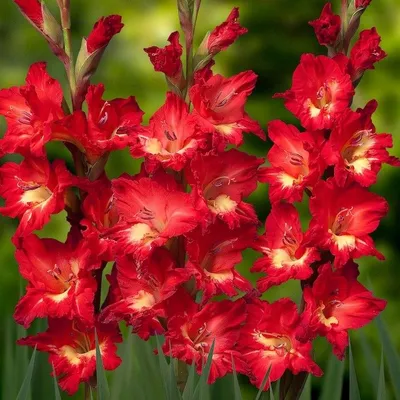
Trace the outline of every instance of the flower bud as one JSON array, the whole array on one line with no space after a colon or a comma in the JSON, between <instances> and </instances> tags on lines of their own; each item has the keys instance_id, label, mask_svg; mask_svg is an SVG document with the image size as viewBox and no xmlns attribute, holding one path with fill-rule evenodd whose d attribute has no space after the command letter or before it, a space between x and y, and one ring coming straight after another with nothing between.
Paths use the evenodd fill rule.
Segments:
<instances>
[{"instance_id":1,"label":"flower bud","mask_svg":"<svg viewBox=\"0 0 400 400\"><path fill-rule=\"evenodd\" d=\"M29 22L44 36L54 50L63 48L63 37L61 28L59 24L47 8L46 5L38 0L14 0L22 13Z\"/></svg>"},{"instance_id":2,"label":"flower bud","mask_svg":"<svg viewBox=\"0 0 400 400\"><path fill-rule=\"evenodd\" d=\"M221 24L214 29L208 37L207 42L207 47L208 53L214 55L225 49L235 42L238 37L246 33L247 33L247 29L241 26L238 21L239 17L239 8L233 8L226 21Z\"/></svg>"},{"instance_id":3,"label":"flower bud","mask_svg":"<svg viewBox=\"0 0 400 400\"><path fill-rule=\"evenodd\" d=\"M341 20L340 16L336 15L332 12L331 5L329 2L324 7L319 18L309 23L314 29L319 44L329 46L333 46L335 43L339 34L341 27Z\"/></svg>"},{"instance_id":4,"label":"flower bud","mask_svg":"<svg viewBox=\"0 0 400 400\"><path fill-rule=\"evenodd\" d=\"M355 7L356 9L360 8L364 8L365 9L370 4L372 0L355 0Z\"/></svg>"},{"instance_id":5,"label":"flower bud","mask_svg":"<svg viewBox=\"0 0 400 400\"><path fill-rule=\"evenodd\" d=\"M181 55L182 57L182 47L179 41L179 32L175 31L169 36L168 41L171 43L163 48L161 48L154 46L143 49L148 55L152 64L153 64L155 71L162 72L166 75L167 79L175 86L182 88L183 81Z\"/></svg>"},{"instance_id":6,"label":"flower bud","mask_svg":"<svg viewBox=\"0 0 400 400\"><path fill-rule=\"evenodd\" d=\"M361 77L365 70L370 69L374 69L374 64L386 57L386 53L381 49L380 44L381 39L375 27L361 32L358 40L353 47L350 54L351 68L351 74L353 81Z\"/></svg>"},{"instance_id":7,"label":"flower bud","mask_svg":"<svg viewBox=\"0 0 400 400\"><path fill-rule=\"evenodd\" d=\"M120 32L124 25L121 22L122 17L118 15L112 15L110 16L101 18L97 21L88 37L83 39L82 42L81 48L78 55L76 65L76 75L77 89L75 103L75 108L79 108L79 105L82 104L91 77L96 71L102 56L107 46L113 37L115 35Z\"/></svg>"}]
</instances>

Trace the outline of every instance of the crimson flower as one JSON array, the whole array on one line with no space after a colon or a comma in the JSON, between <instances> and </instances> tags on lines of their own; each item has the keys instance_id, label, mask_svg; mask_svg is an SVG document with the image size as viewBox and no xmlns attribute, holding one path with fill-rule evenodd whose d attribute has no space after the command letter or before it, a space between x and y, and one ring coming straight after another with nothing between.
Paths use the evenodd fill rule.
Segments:
<instances>
[{"instance_id":1,"label":"crimson flower","mask_svg":"<svg viewBox=\"0 0 400 400\"><path fill-rule=\"evenodd\" d=\"M122 24L122 19L120 15L111 15L109 16L100 18L94 25L92 30L86 40L86 45L88 53L90 54L107 46L111 39L122 30L124 24Z\"/></svg>"},{"instance_id":2,"label":"crimson flower","mask_svg":"<svg viewBox=\"0 0 400 400\"><path fill-rule=\"evenodd\" d=\"M233 8L225 22L215 28L208 37L207 44L208 53L214 55L219 52L224 50L237 40L237 38L246 33L248 30L240 25L238 21L239 17L239 8Z\"/></svg>"},{"instance_id":3,"label":"crimson flower","mask_svg":"<svg viewBox=\"0 0 400 400\"><path fill-rule=\"evenodd\" d=\"M303 127L312 131L323 129L330 129L333 125L337 115L345 110L349 105L354 93L352 83L349 75L343 72L337 63L329 57L323 56L315 56L312 54L303 54L299 65L294 72L293 77L292 88L284 93L278 93L274 97L280 97L284 99L286 108L294 114L300 121Z\"/></svg>"},{"instance_id":4,"label":"crimson flower","mask_svg":"<svg viewBox=\"0 0 400 400\"><path fill-rule=\"evenodd\" d=\"M364 110L357 110L357 113L347 109L335 125L332 131L324 154L329 164L334 165L334 174L336 182L340 186L344 186L354 180L363 186L369 186L375 183L379 172L383 163L395 165L400 165L399 160L389 155L387 149L393 146L392 134L379 134L375 132L375 128L371 120L371 115L375 110L378 102L374 101L369 102Z\"/></svg>"},{"instance_id":5,"label":"crimson flower","mask_svg":"<svg viewBox=\"0 0 400 400\"><path fill-rule=\"evenodd\" d=\"M263 293L272 286L281 284L290 279L297 279L304 280L310 277L313 271L310 267L310 264L320 259L317 249L307 245L304 241L300 223L299 214L293 205L284 203L274 204L265 224L265 233L258 240L254 247L256 250L261 252L264 256L257 260L251 269L252 272L264 272L268 276L260 278L257 282L257 288Z\"/></svg>"},{"instance_id":6,"label":"crimson flower","mask_svg":"<svg viewBox=\"0 0 400 400\"><path fill-rule=\"evenodd\" d=\"M157 248L148 259L141 263L136 263L132 257L128 256L123 257L117 260L115 281L110 281L118 286L120 295L112 303L107 305L102 313L101 319L105 322L125 320L139 333L141 337L147 338L154 332L144 331L142 327L150 325L145 321L156 319L155 317L166 317L165 304L165 300L172 296L178 289L179 286L190 278L190 272L184 268L177 268L171 255L167 249L163 248ZM158 321L159 332L164 331Z\"/></svg>"},{"instance_id":7,"label":"crimson flower","mask_svg":"<svg viewBox=\"0 0 400 400\"><path fill-rule=\"evenodd\" d=\"M165 104L151 117L149 126L137 135L137 143L131 147L131 152L134 157L146 156L146 170L153 171L159 163L165 168L171 168L179 172L185 166L188 160L192 159L199 148L203 148L205 144L204 134L197 129L196 122L196 118L189 114L188 106L182 98L172 92L168 92Z\"/></svg>"},{"instance_id":8,"label":"crimson flower","mask_svg":"<svg viewBox=\"0 0 400 400\"><path fill-rule=\"evenodd\" d=\"M238 350L242 355L248 369L247 373L250 378L251 383L260 388L267 372L271 367L269 378L263 390L268 390L270 383L280 379L287 369L296 374L303 371L311 373L316 376L322 376L321 370L311 357L312 343L308 342L303 343L296 339L296 334L299 328L300 318L296 304L288 298L283 298L271 304L265 301L254 299L246 306L247 318L245 325L241 328Z\"/></svg>"},{"instance_id":9,"label":"crimson flower","mask_svg":"<svg viewBox=\"0 0 400 400\"><path fill-rule=\"evenodd\" d=\"M65 317L69 319L75 318L87 325L93 324L94 318L93 300L97 285L91 271L99 266L99 263L92 259L92 253L87 243L83 240L76 246L71 238L64 244L53 239L40 239L33 234L23 239L21 247L17 250L16 255L21 275L29 282L27 292L17 304L14 316L15 320L27 329L35 318L50 317L54 318Z\"/></svg>"},{"instance_id":10,"label":"crimson flower","mask_svg":"<svg viewBox=\"0 0 400 400\"><path fill-rule=\"evenodd\" d=\"M230 78L225 78L219 74L213 75L209 70L210 74L203 74L206 79L198 79L190 90L190 97L196 114L200 116L201 125L200 127L204 132L213 133L217 143L229 143L237 145L241 144L243 140L242 132L252 132L261 138L266 138L259 124L248 116L244 108L247 98L254 89L257 77L255 73L251 71L246 71L234 76Z\"/></svg>"},{"instance_id":11,"label":"crimson flower","mask_svg":"<svg viewBox=\"0 0 400 400\"><path fill-rule=\"evenodd\" d=\"M176 314L168 320L168 329L165 335L166 341L163 347L165 353L190 365L195 363L197 371L200 375L207 360L213 342L214 348L208 381L209 385L232 371L232 360L234 361L236 372L244 372L240 353L235 348L239 335L239 329L246 319L245 304L243 300L230 301L225 300L220 302L210 302L202 308L195 304L187 305L187 312Z\"/></svg>"},{"instance_id":12,"label":"crimson flower","mask_svg":"<svg viewBox=\"0 0 400 400\"><path fill-rule=\"evenodd\" d=\"M302 315L305 332L308 337L317 335L326 336L327 340L333 345L334 352L340 360L345 357L345 350L348 345L348 330L360 328L367 324L381 312L386 307L386 301L373 297L372 293L356 280L359 274L357 264L350 260L343 268L333 271L330 264L326 264L319 269L319 274L312 287L306 287L304 291L305 309Z\"/></svg>"},{"instance_id":13,"label":"crimson flower","mask_svg":"<svg viewBox=\"0 0 400 400\"><path fill-rule=\"evenodd\" d=\"M5 117L7 124L7 130L1 144L5 152L10 153L17 152L25 155L44 156L44 144L51 140L62 140L64 139L52 131L52 126L53 122L65 116L61 106L63 97L63 93L60 83L48 75L46 68L46 63L41 62L31 65L26 78L26 82L24 86L0 90L0 114Z\"/></svg>"},{"instance_id":14,"label":"crimson flower","mask_svg":"<svg viewBox=\"0 0 400 400\"><path fill-rule=\"evenodd\" d=\"M100 352L105 370L114 370L120 365L121 359L116 355L117 348L116 344L121 342L122 338L116 325L96 323L92 329L87 330L83 330L73 321L66 319L49 319L49 327L46 332L31 336L18 340L18 344L35 347L40 351L49 352L49 363L54 366L55 375L59 377L58 382L61 388L71 395L77 391L81 382L89 382L90 378L96 373L96 361L95 328L97 334Z\"/></svg>"},{"instance_id":15,"label":"crimson flower","mask_svg":"<svg viewBox=\"0 0 400 400\"><path fill-rule=\"evenodd\" d=\"M182 235L195 228L199 223L199 213L193 208L189 194L165 186L149 178L134 179L126 177L121 177L112 181L112 187L116 209L119 217L119 222L109 230L109 235L115 242L114 248L118 255L132 254L142 261L150 254L153 249L166 243L170 238Z\"/></svg>"},{"instance_id":16,"label":"crimson flower","mask_svg":"<svg viewBox=\"0 0 400 400\"><path fill-rule=\"evenodd\" d=\"M75 144L85 155L87 161L92 166L103 156L114 150L123 149L132 142L142 120L143 112L139 107L134 97L130 97L126 99L119 98L107 101L102 98L104 91L104 84L89 86L86 98L88 109L87 118L85 113L81 111L77 111L56 122L52 128L59 134L67 138L67 140Z\"/></svg>"},{"instance_id":17,"label":"crimson flower","mask_svg":"<svg viewBox=\"0 0 400 400\"><path fill-rule=\"evenodd\" d=\"M301 201L304 189L313 187L320 177L323 171L322 165L322 161L317 150L318 146L317 139L307 132L301 134L296 127L292 125L288 125L278 119L270 122L268 126L268 135L274 144L268 153L267 158L272 167L261 168L259 174L261 182L266 182L270 184L269 191L269 196L272 203L278 202L282 199L292 203L296 201Z\"/></svg>"},{"instance_id":18,"label":"crimson flower","mask_svg":"<svg viewBox=\"0 0 400 400\"><path fill-rule=\"evenodd\" d=\"M97 256L102 260L109 261L113 260L113 256L112 252L113 242L106 234L109 228L113 227L118 221L118 216L117 211L114 205L111 183L105 176L95 181L87 188L87 194L84 199L82 205L82 210L84 218L79 223L85 228L82 232L83 236L96 247Z\"/></svg>"},{"instance_id":19,"label":"crimson flower","mask_svg":"<svg viewBox=\"0 0 400 400\"><path fill-rule=\"evenodd\" d=\"M64 164L61 160L54 161L52 165L45 159L27 158L19 164L9 162L0 167L0 194L5 200L5 206L0 208L1 213L12 218L20 218L20 223L15 234L16 237L23 236L27 236L35 230L39 230L50 220L50 216L60 212L65 207L65 198L68 187L72 186L76 181L66 168Z\"/></svg>"},{"instance_id":20,"label":"crimson flower","mask_svg":"<svg viewBox=\"0 0 400 400\"><path fill-rule=\"evenodd\" d=\"M192 272L196 279L196 285L199 290L203 290L202 303L206 303L211 298L215 295L221 294L225 294L232 297L237 295L237 289L246 292L252 289L251 284L237 272L234 267L242 261L242 251L251 246L256 238L256 227L253 225L244 225L236 229L230 229L227 225L217 219L204 233L200 227L187 235L186 248L188 255L188 261L185 268Z\"/></svg>"},{"instance_id":21,"label":"crimson flower","mask_svg":"<svg viewBox=\"0 0 400 400\"><path fill-rule=\"evenodd\" d=\"M342 267L349 259L369 255L374 255L380 259L384 259L383 255L377 251L369 234L378 227L380 219L385 216L388 210L388 205L385 199L363 188L355 183L345 188L338 187L332 178L327 181L322 181L314 188L313 195L310 200L310 209L312 216L309 229L306 234L308 243L330 251L335 257L335 267Z\"/></svg>"},{"instance_id":22,"label":"crimson flower","mask_svg":"<svg viewBox=\"0 0 400 400\"><path fill-rule=\"evenodd\" d=\"M154 67L155 71L162 72L175 84L179 85L183 79L182 70L182 63L181 59L182 53L182 47L179 41L179 32L176 31L171 34L167 40L171 43L163 48L161 48L154 46L143 49L148 55Z\"/></svg>"},{"instance_id":23,"label":"crimson flower","mask_svg":"<svg viewBox=\"0 0 400 400\"><path fill-rule=\"evenodd\" d=\"M357 42L354 45L350 54L350 66L352 79L355 81L361 77L365 70L370 69L375 69L374 64L386 57L386 54L380 47L381 38L377 32L376 28L371 28L371 29L362 31Z\"/></svg>"},{"instance_id":24,"label":"crimson flower","mask_svg":"<svg viewBox=\"0 0 400 400\"><path fill-rule=\"evenodd\" d=\"M339 34L341 27L341 18L337 15L332 12L332 8L331 3L327 3L324 7L319 18L309 23L314 29L319 44L329 46L333 46L335 43Z\"/></svg>"},{"instance_id":25,"label":"crimson flower","mask_svg":"<svg viewBox=\"0 0 400 400\"><path fill-rule=\"evenodd\" d=\"M263 160L239 151L235 149L231 150L214 155L210 154L206 155L197 154L185 171L188 183L192 186L192 195L195 200L197 208L201 210L204 215L209 216L203 221L203 225L207 225L218 217L228 224L231 229L245 223L252 223L257 224L258 219L252 206L241 200L251 194L257 188L258 168Z\"/></svg>"}]
</instances>

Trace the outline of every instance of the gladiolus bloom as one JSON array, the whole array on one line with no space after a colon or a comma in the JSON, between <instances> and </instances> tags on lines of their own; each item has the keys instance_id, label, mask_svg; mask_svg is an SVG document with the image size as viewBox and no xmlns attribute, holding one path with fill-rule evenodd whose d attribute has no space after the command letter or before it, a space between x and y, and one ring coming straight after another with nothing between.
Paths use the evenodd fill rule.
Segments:
<instances>
[{"instance_id":1,"label":"gladiolus bloom","mask_svg":"<svg viewBox=\"0 0 400 400\"><path fill-rule=\"evenodd\" d=\"M188 313L174 315L168 321L168 329L165 336L166 341L163 347L164 352L190 365L194 362L198 373L200 374L205 364L213 342L214 348L208 383L213 383L218 378L232 372L232 358L237 372L243 372L243 365L240 354L235 348L239 336L240 328L246 317L244 300L233 301L225 300L221 302L210 302L200 310L192 307Z\"/></svg>"},{"instance_id":2,"label":"gladiolus bloom","mask_svg":"<svg viewBox=\"0 0 400 400\"><path fill-rule=\"evenodd\" d=\"M373 241L369 234L378 227L380 219L385 216L388 210L388 205L385 199L363 188L357 184L353 184L346 188L339 188L332 178L327 181L322 181L314 188L313 195L310 200L310 209L312 216L309 230L306 234L307 240L310 244L330 251L335 257L335 267L342 267L349 259L369 255L373 255L381 259L385 257L375 249Z\"/></svg>"},{"instance_id":3,"label":"gladiolus bloom","mask_svg":"<svg viewBox=\"0 0 400 400\"><path fill-rule=\"evenodd\" d=\"M303 234L301 229L299 216L295 207L289 204L281 203L273 205L272 210L266 220L265 227L265 232L253 247L264 255L257 260L251 270L253 272L262 272L267 273L266 277L260 278L257 282L257 287L261 292L265 292L269 288L274 285L279 285L290 279L297 279L304 280L310 277L313 271L310 267L310 264L320 259L319 254L316 248L308 246L304 243Z\"/></svg>"},{"instance_id":4,"label":"gladiolus bloom","mask_svg":"<svg viewBox=\"0 0 400 400\"><path fill-rule=\"evenodd\" d=\"M325 336L333 346L334 352L339 359L344 359L345 350L348 345L348 330L360 328L367 324L381 312L386 307L386 301L373 297L372 293L357 281L358 273L358 266L350 260L343 268L333 271L330 264L326 264L319 269L319 274L312 287L306 287L304 291L305 309L302 315L305 332L307 337L318 335Z\"/></svg>"},{"instance_id":5,"label":"gladiolus bloom","mask_svg":"<svg viewBox=\"0 0 400 400\"><path fill-rule=\"evenodd\" d=\"M97 285L91 271L99 266L99 263L92 259L92 254L87 242L81 241L77 247L69 240L65 244L53 239L41 239L31 234L22 240L22 246L17 250L16 255L21 275L29 282L27 292L17 304L14 316L17 322L28 328L32 321L36 318L50 317L54 318L65 317L69 319L75 318L87 325L93 324L94 313L93 300Z\"/></svg>"},{"instance_id":6,"label":"gladiolus bloom","mask_svg":"<svg viewBox=\"0 0 400 400\"><path fill-rule=\"evenodd\" d=\"M68 187L72 186L75 180L65 167L64 163L60 160L56 160L52 165L45 159L26 158L19 164L9 162L0 167L0 194L5 200L5 206L0 208L1 213L12 218L19 218L20 222L17 230L15 234L16 237L28 235L34 231L40 229L50 220L50 216L59 212L65 207L65 197Z\"/></svg>"},{"instance_id":7,"label":"gladiolus bloom","mask_svg":"<svg viewBox=\"0 0 400 400\"><path fill-rule=\"evenodd\" d=\"M237 145L241 144L243 139L242 132L252 132L261 138L266 138L259 124L248 116L244 108L247 98L254 89L257 77L255 73L251 71L246 71L234 76L230 78L225 78L219 74L208 76L208 80L200 79L192 86L190 93L190 97L194 107L195 114L200 116L201 125L200 128L207 133L213 133L217 142L229 143Z\"/></svg>"},{"instance_id":8,"label":"gladiolus bloom","mask_svg":"<svg viewBox=\"0 0 400 400\"><path fill-rule=\"evenodd\" d=\"M352 83L349 75L343 72L337 63L329 57L323 56L315 56L312 54L304 54L301 58L300 64L296 69L293 76L292 88L286 92L276 94L275 97L280 97L284 99L286 108L294 114L300 121L303 127L312 131L323 129L330 129L339 113L343 112L349 105L354 93Z\"/></svg>"},{"instance_id":9,"label":"gladiolus bloom","mask_svg":"<svg viewBox=\"0 0 400 400\"><path fill-rule=\"evenodd\" d=\"M246 307L247 313L247 319L245 324L241 329L238 350L242 355L249 370L248 374L252 384L260 388L267 371L271 367L269 378L263 390L268 390L270 383L280 379L287 368L296 374L302 371L309 372L316 376L322 376L322 371L312 359L311 354L312 346L311 342L302 343L295 338L300 322L300 316L297 311L297 305L289 299L283 298L271 304L254 298Z\"/></svg>"},{"instance_id":10,"label":"gladiolus bloom","mask_svg":"<svg viewBox=\"0 0 400 400\"><path fill-rule=\"evenodd\" d=\"M318 146L316 141L312 135L308 133L300 133L295 126L286 124L281 121L277 120L269 123L268 128L268 134L274 144L268 153L267 158L271 165L270 167L260 169L259 176L260 181L270 183L269 196L272 203L285 200L291 203L297 201L301 201L305 188L311 189L316 183L323 172L322 161L317 151Z\"/></svg>"},{"instance_id":11,"label":"gladiolus bloom","mask_svg":"<svg viewBox=\"0 0 400 400\"><path fill-rule=\"evenodd\" d=\"M94 327L89 330L81 330L75 322L65 319L49 319L49 327L46 332L31 336L18 340L19 345L27 345L49 353L49 363L54 366L55 375L59 377L58 382L61 388L66 391L69 395L73 395L78 389L81 382L88 382L96 372L96 358L95 331ZM121 359L116 355L117 348L116 344L121 342L122 338L116 325L109 325L96 323L96 331L103 364L105 370L114 370L120 365Z\"/></svg>"}]
</instances>

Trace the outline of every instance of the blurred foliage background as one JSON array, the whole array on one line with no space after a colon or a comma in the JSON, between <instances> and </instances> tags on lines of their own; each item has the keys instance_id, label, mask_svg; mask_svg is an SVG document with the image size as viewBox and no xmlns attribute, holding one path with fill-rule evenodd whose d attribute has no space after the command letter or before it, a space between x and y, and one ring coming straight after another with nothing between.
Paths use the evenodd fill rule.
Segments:
<instances>
[{"instance_id":1,"label":"blurred foliage background","mask_svg":"<svg viewBox=\"0 0 400 400\"><path fill-rule=\"evenodd\" d=\"M297 123L280 101L270 98L276 92L282 92L290 86L292 73L302 53L309 52L325 55L325 49L318 45L308 21L317 18L324 4L323 0L203 0L197 30L196 41L198 45L206 32L222 22L234 6L240 6L242 24L250 31L227 51L217 56L215 71L229 76L250 68L259 75L257 87L248 103L248 112L264 126L272 119L282 119L288 122ZM79 50L81 38L89 33L94 22L103 15L121 14L126 27L111 43L93 82L105 83L107 98L135 96L148 119L163 102L166 88L163 75L154 71L143 48L154 45L162 47L171 32L178 29L178 24L175 0L72 0L72 24L75 55ZM377 66L375 71L367 71L357 91L354 107L363 106L369 99L376 98L380 104L374 118L378 132L388 132L393 134L395 146L391 153L400 157L400 97L399 93L400 45L399 3L392 0L374 0L362 19L362 28L376 27L382 38L382 47L390 55ZM399 262L400 254L398 226L400 222L400 169L383 166L378 183L371 189L387 198L390 204L390 212L373 235L379 250L386 255L386 261L380 262L372 258L360 259L361 281L368 286L371 282L376 295L388 299L388 305L383 314L397 348L400 348L399 289ZM51 74L65 84L64 70L59 62L50 52L44 40L21 16L12 0L2 0L0 4L0 88L23 84L29 64L46 59ZM7 343L12 312L24 285L19 277L10 240L17 222L0 217L0 343ZM363 356L362 337L356 331L352 337L363 400L373 398ZM108 175L112 178L126 171L133 173L138 171L139 163L131 158L126 150L113 154L107 166ZM63 214L56 216L40 235L64 240L68 228ZM263 222L270 208L266 186L262 185L250 198ZM298 282L291 282L266 293L265 298L273 300L287 295L299 301L300 291ZM249 136L243 149L259 156L265 156L270 144ZM49 159L63 157L72 165L68 154L59 143L48 145ZM324 367L330 350L321 339L316 346L316 360ZM11 367L4 362L7 354L14 354L13 349L0 345L0 371L5 377ZM378 355L381 347L374 327L367 327L364 331ZM251 277L248 271L257 254L248 251L240 268L244 276ZM308 221L307 203L299 206L305 227ZM252 389L243 377L243 391L252 399ZM57 14L56 0L48 0L47 5ZM42 387L42 395L34 398L49 398ZM334 7L338 11L340 0L334 0ZM2 162L8 159L18 160L18 156L7 156ZM318 383L314 380L314 393L318 392ZM1 120L0 127L3 133L6 125Z\"/></svg>"}]
</instances>

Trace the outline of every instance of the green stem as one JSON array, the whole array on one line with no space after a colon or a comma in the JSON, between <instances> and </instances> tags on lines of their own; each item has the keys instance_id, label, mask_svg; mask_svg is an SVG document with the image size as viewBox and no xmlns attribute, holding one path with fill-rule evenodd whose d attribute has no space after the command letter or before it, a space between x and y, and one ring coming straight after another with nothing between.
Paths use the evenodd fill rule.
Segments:
<instances>
[{"instance_id":1,"label":"green stem","mask_svg":"<svg viewBox=\"0 0 400 400\"><path fill-rule=\"evenodd\" d=\"M72 102L74 105L74 101L76 90L76 82L74 62L72 44L71 28L70 13L70 0L63 0L59 2L62 28L64 41L64 49L67 56L67 60L65 66L70 89Z\"/></svg>"},{"instance_id":2,"label":"green stem","mask_svg":"<svg viewBox=\"0 0 400 400\"><path fill-rule=\"evenodd\" d=\"M84 397L85 400L89 400L91 399L90 394L90 387L89 383L85 382L85 386Z\"/></svg>"}]
</instances>

